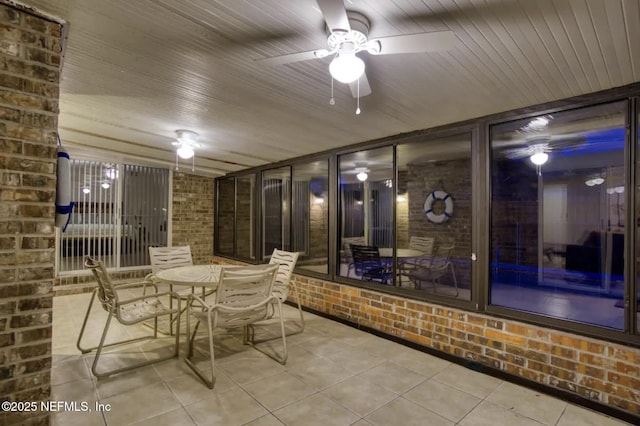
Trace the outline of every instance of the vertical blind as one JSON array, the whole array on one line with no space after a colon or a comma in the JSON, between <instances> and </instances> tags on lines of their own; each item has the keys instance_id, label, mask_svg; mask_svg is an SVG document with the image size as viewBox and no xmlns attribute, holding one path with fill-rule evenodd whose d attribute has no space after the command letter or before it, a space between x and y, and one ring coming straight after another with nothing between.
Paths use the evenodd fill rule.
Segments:
<instances>
[{"instance_id":1,"label":"vertical blind","mask_svg":"<svg viewBox=\"0 0 640 426\"><path fill-rule=\"evenodd\" d=\"M76 204L70 218L66 231L60 234L59 272L69 272L82 270L85 255L99 258L108 268L148 265L148 246L161 246L167 244L168 192L169 171L164 169L81 160L71 160L71 177L72 199Z\"/></svg>"}]
</instances>

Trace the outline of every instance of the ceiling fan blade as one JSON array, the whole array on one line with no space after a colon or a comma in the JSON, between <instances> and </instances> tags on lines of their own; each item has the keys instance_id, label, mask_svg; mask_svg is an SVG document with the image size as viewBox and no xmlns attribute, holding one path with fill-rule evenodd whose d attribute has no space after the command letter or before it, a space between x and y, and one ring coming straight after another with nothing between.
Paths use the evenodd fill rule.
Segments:
<instances>
[{"instance_id":1,"label":"ceiling fan blade","mask_svg":"<svg viewBox=\"0 0 640 426\"><path fill-rule=\"evenodd\" d=\"M309 60L319 58L316 54L317 50L301 52L259 59L255 59L254 62L263 65L271 67L285 64Z\"/></svg>"},{"instance_id":2,"label":"ceiling fan blade","mask_svg":"<svg viewBox=\"0 0 640 426\"><path fill-rule=\"evenodd\" d=\"M349 31L351 29L343 0L316 0L317 3L322 13L326 23L331 32L338 30Z\"/></svg>"},{"instance_id":3,"label":"ceiling fan blade","mask_svg":"<svg viewBox=\"0 0 640 426\"><path fill-rule=\"evenodd\" d=\"M432 32L393 36L374 39L370 41L380 43L380 52L377 54L392 54L413 53L443 51L448 50L453 48L455 44L455 34L451 31L443 31L439 32Z\"/></svg>"},{"instance_id":4,"label":"ceiling fan blade","mask_svg":"<svg viewBox=\"0 0 640 426\"><path fill-rule=\"evenodd\" d=\"M359 97L363 97L367 96L372 93L370 85L367 78L366 73L364 73L359 79L359 84L357 80L349 84L350 90L353 97L356 98L358 97L358 83L359 85Z\"/></svg>"}]
</instances>

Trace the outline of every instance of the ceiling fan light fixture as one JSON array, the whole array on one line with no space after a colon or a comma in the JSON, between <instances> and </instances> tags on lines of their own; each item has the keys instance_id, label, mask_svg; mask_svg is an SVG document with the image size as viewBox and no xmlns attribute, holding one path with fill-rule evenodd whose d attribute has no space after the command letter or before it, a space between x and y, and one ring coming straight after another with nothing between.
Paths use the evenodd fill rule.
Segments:
<instances>
[{"instance_id":1,"label":"ceiling fan light fixture","mask_svg":"<svg viewBox=\"0 0 640 426\"><path fill-rule=\"evenodd\" d=\"M543 152L536 152L530 156L530 161L534 164L538 166L540 166L544 164L548 161L549 156L547 153Z\"/></svg>"},{"instance_id":2,"label":"ceiling fan light fixture","mask_svg":"<svg viewBox=\"0 0 640 426\"><path fill-rule=\"evenodd\" d=\"M189 159L193 157L194 155L194 151L192 147L191 149L191 146L187 144L184 144L177 149L177 153L179 157L185 159Z\"/></svg>"},{"instance_id":3,"label":"ceiling fan light fixture","mask_svg":"<svg viewBox=\"0 0 640 426\"><path fill-rule=\"evenodd\" d=\"M348 84L355 81L363 75L365 70L365 65L363 61L353 53L340 53L337 57L332 60L329 67L330 73L334 79L338 80L339 82Z\"/></svg>"},{"instance_id":4,"label":"ceiling fan light fixture","mask_svg":"<svg viewBox=\"0 0 640 426\"><path fill-rule=\"evenodd\" d=\"M356 176L359 181L363 182L367 180L368 176L368 175L366 172L362 171L360 171Z\"/></svg>"}]
</instances>

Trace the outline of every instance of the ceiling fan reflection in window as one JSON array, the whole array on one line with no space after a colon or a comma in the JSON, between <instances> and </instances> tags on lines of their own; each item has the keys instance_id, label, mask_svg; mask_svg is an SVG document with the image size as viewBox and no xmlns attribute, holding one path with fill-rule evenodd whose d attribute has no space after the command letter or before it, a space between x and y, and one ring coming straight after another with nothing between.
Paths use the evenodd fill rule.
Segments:
<instances>
[{"instance_id":1,"label":"ceiling fan reflection in window","mask_svg":"<svg viewBox=\"0 0 640 426\"><path fill-rule=\"evenodd\" d=\"M343 0L315 0L324 18L328 35L326 48L271 57L256 60L256 62L268 66L273 66L334 56L328 68L332 79L333 90L333 79L349 85L353 97L358 99L358 107L355 113L360 114L359 103L359 98L371 94L371 89L365 71L365 64L358 55L365 52L373 55L402 54L443 51L453 48L455 40L455 34L451 31L425 32L412 34L373 38L369 38L370 21L366 16L360 13L346 10ZM333 92L329 103L334 105Z\"/></svg>"}]
</instances>

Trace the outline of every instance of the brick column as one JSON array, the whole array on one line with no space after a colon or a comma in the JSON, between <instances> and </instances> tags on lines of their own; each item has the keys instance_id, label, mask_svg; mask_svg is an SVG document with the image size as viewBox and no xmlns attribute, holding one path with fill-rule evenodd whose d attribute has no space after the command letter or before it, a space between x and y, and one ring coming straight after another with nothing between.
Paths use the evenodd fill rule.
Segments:
<instances>
[{"instance_id":1,"label":"brick column","mask_svg":"<svg viewBox=\"0 0 640 426\"><path fill-rule=\"evenodd\" d=\"M50 387L52 316L52 287L54 276L55 238L54 217L56 154L56 135L58 110L61 25L4 4L0 4L0 401L36 401L50 399ZM47 413L30 413L0 413L0 423L29 425L48 424Z\"/></svg>"}]
</instances>

